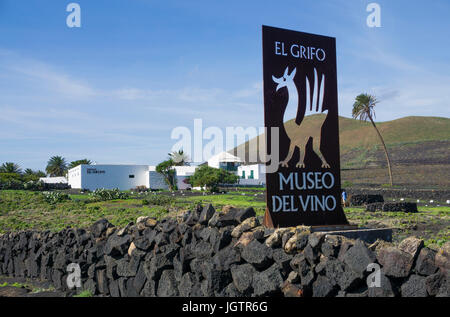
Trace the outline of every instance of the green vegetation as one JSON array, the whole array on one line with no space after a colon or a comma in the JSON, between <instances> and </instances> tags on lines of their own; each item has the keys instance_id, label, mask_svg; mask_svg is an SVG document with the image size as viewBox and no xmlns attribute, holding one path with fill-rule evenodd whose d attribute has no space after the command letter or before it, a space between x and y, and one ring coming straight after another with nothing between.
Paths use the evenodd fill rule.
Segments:
<instances>
[{"instance_id":1,"label":"green vegetation","mask_svg":"<svg viewBox=\"0 0 450 317\"><path fill-rule=\"evenodd\" d=\"M52 204L59 203L70 199L69 195L61 192L44 192L43 195L46 202Z\"/></svg>"},{"instance_id":2,"label":"green vegetation","mask_svg":"<svg viewBox=\"0 0 450 317\"><path fill-rule=\"evenodd\" d=\"M120 190L116 188L111 190L101 188L103 189L97 189L90 193L88 194L96 200L101 201L114 200L121 199L125 199L129 197L129 194Z\"/></svg>"},{"instance_id":3,"label":"green vegetation","mask_svg":"<svg viewBox=\"0 0 450 317\"><path fill-rule=\"evenodd\" d=\"M373 228L382 227L395 228L394 240L399 241L411 235L414 235L425 240L427 246L436 247L442 246L445 242L450 241L450 206L431 207L419 206L418 213L390 212L365 212L365 208L346 208L345 213L350 223L356 224L362 227L369 227Z\"/></svg>"},{"instance_id":4,"label":"green vegetation","mask_svg":"<svg viewBox=\"0 0 450 317\"><path fill-rule=\"evenodd\" d=\"M52 177L61 176L65 176L65 175L67 171L67 164L66 159L60 156L54 156L49 159L46 169L47 174L51 176Z\"/></svg>"},{"instance_id":5,"label":"green vegetation","mask_svg":"<svg viewBox=\"0 0 450 317\"><path fill-rule=\"evenodd\" d=\"M196 169L195 172L189 179L190 184L194 187L204 187L211 192L217 192L219 184L234 184L238 181L239 177L238 176L223 169L214 168L204 165Z\"/></svg>"},{"instance_id":6,"label":"green vegetation","mask_svg":"<svg viewBox=\"0 0 450 317\"><path fill-rule=\"evenodd\" d=\"M55 290L53 286L46 288L38 287L36 286L32 283L20 283L16 282L12 283L4 282L5 283L0 283L0 288L3 287L9 287L24 288L28 289L32 293L46 292Z\"/></svg>"},{"instance_id":7,"label":"green vegetation","mask_svg":"<svg viewBox=\"0 0 450 317\"><path fill-rule=\"evenodd\" d=\"M93 297L93 295L89 290L85 290L81 292L80 293L73 296L74 297Z\"/></svg>"},{"instance_id":8,"label":"green vegetation","mask_svg":"<svg viewBox=\"0 0 450 317\"><path fill-rule=\"evenodd\" d=\"M79 165L83 164L90 165L91 163L91 161L87 159L82 159L80 160L73 161L68 165L67 169L71 169Z\"/></svg>"},{"instance_id":9,"label":"green vegetation","mask_svg":"<svg viewBox=\"0 0 450 317\"><path fill-rule=\"evenodd\" d=\"M0 173L7 173L20 174L22 173L21 169L19 165L12 162L5 162L7 163L3 163L0 167Z\"/></svg>"},{"instance_id":10,"label":"green vegetation","mask_svg":"<svg viewBox=\"0 0 450 317\"><path fill-rule=\"evenodd\" d=\"M44 184L41 182L39 182L39 176L35 175L12 173L0 173L0 189L15 189L38 190L44 190Z\"/></svg>"},{"instance_id":11,"label":"green vegetation","mask_svg":"<svg viewBox=\"0 0 450 317\"><path fill-rule=\"evenodd\" d=\"M211 203L218 211L228 204L240 208L253 207L258 216L263 216L266 206L262 188L242 188L236 189L230 188L227 193L209 193L205 192L192 195L188 193L174 196L170 192L146 193L121 193L126 194L122 199L104 200L98 200L88 193L68 194L63 191L55 191L51 193L56 196L67 195L70 199L61 199L49 200L44 193L20 190L0 190L0 234L10 231L29 230L45 230L58 231L67 227L78 228L87 228L100 218L105 218L118 227L122 227L142 216L155 217L159 219L169 216L175 216L182 211L191 209L199 203L204 204ZM425 240L427 246L437 248L450 239L450 206L418 206L418 213L389 212L365 212L364 208L345 208L345 212L350 223L365 227L373 228L384 227L396 228L393 240L398 241L411 235L417 236Z\"/></svg>"},{"instance_id":12,"label":"green vegetation","mask_svg":"<svg viewBox=\"0 0 450 317\"><path fill-rule=\"evenodd\" d=\"M69 226L75 228L87 228L99 219L106 218L112 223L117 226L124 226L128 223L134 221L140 216L152 216L160 219L168 215L172 210L166 206L154 205L142 205L142 199L152 199L145 196L131 196L127 199L122 199L103 201L97 201L87 194L69 195L70 200L51 202L47 201L46 197L42 193L20 190L2 190L0 193L0 233L4 233L9 231L30 230L28 229L59 231Z\"/></svg>"},{"instance_id":13,"label":"green vegetation","mask_svg":"<svg viewBox=\"0 0 450 317\"><path fill-rule=\"evenodd\" d=\"M215 208L220 210L223 206L230 205L241 208L253 207L258 216L262 216L264 214L266 205L265 201L260 199L252 193L248 193L239 191L239 192L224 194L213 194L201 196L195 196L183 198L188 202L192 202L193 205L211 203Z\"/></svg>"},{"instance_id":14,"label":"green vegetation","mask_svg":"<svg viewBox=\"0 0 450 317\"><path fill-rule=\"evenodd\" d=\"M150 205L163 206L172 206L176 200L175 198L169 196L163 195L158 195L155 194L147 196L147 198L142 200L142 205L146 206Z\"/></svg>"},{"instance_id":15,"label":"green vegetation","mask_svg":"<svg viewBox=\"0 0 450 317\"><path fill-rule=\"evenodd\" d=\"M168 159L168 160L162 162L156 166L155 170L163 176L167 185L168 185L170 190L175 190L176 188L176 176L175 178L176 173L175 169L173 167L175 163L172 159Z\"/></svg>"},{"instance_id":16,"label":"green vegetation","mask_svg":"<svg viewBox=\"0 0 450 317\"><path fill-rule=\"evenodd\" d=\"M0 287L6 287L10 286L8 287L24 288L28 287L28 285L26 284L24 284L16 282L12 283L5 282L1 284L0 283Z\"/></svg>"},{"instance_id":17,"label":"green vegetation","mask_svg":"<svg viewBox=\"0 0 450 317\"><path fill-rule=\"evenodd\" d=\"M25 168L24 175L29 176L33 176L37 178L44 177L47 175L43 172L39 170L37 171L35 171L29 168L27 168L26 170Z\"/></svg>"},{"instance_id":18,"label":"green vegetation","mask_svg":"<svg viewBox=\"0 0 450 317\"><path fill-rule=\"evenodd\" d=\"M15 189L38 190L43 190L45 185L41 182L39 182L39 178L46 175L41 171L34 171L28 168L23 172L19 165L12 162L5 162L0 167L0 190L5 189Z\"/></svg>"}]
</instances>

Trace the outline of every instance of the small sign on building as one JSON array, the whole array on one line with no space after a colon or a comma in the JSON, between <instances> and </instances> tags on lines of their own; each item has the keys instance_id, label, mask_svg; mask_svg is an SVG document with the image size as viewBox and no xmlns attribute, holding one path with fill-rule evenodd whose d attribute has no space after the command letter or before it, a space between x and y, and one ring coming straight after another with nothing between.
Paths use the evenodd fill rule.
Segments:
<instances>
[{"instance_id":1,"label":"small sign on building","mask_svg":"<svg viewBox=\"0 0 450 317\"><path fill-rule=\"evenodd\" d=\"M263 26L263 66L264 88L264 111L266 131L266 157L279 158L278 167L274 170L268 168L266 172L267 206L264 224L270 227L287 227L301 225L319 226L324 225L344 225L348 223L341 205L341 191L339 145L336 57L336 46L334 38L265 26ZM271 128L278 128L278 136L272 139ZM275 148L279 152L276 156L268 151ZM275 147L270 142L278 142ZM267 166L274 163L268 161Z\"/></svg>"}]
</instances>

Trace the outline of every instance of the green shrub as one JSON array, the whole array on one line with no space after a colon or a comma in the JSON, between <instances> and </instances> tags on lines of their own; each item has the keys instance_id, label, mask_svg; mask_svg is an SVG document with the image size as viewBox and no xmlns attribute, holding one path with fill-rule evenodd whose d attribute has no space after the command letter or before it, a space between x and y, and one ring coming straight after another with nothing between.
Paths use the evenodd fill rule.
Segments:
<instances>
[{"instance_id":1,"label":"green shrub","mask_svg":"<svg viewBox=\"0 0 450 317\"><path fill-rule=\"evenodd\" d=\"M16 173L0 173L0 189L7 190L19 190L23 189L30 190L44 190L44 184L39 184L39 176L35 175L22 174Z\"/></svg>"},{"instance_id":2,"label":"green shrub","mask_svg":"<svg viewBox=\"0 0 450 317\"><path fill-rule=\"evenodd\" d=\"M7 190L18 190L23 189L23 182L13 179L12 180L2 181L0 181L0 189Z\"/></svg>"},{"instance_id":3,"label":"green shrub","mask_svg":"<svg viewBox=\"0 0 450 317\"><path fill-rule=\"evenodd\" d=\"M23 189L28 190L41 191L45 189L45 184L41 181L35 181L31 180L23 184Z\"/></svg>"},{"instance_id":4,"label":"green shrub","mask_svg":"<svg viewBox=\"0 0 450 317\"><path fill-rule=\"evenodd\" d=\"M69 195L61 192L43 192L44 200L49 203L53 204L63 202L69 200L71 200L70 199Z\"/></svg>"},{"instance_id":5,"label":"green shrub","mask_svg":"<svg viewBox=\"0 0 450 317\"><path fill-rule=\"evenodd\" d=\"M74 297L93 297L93 295L89 290L85 290L81 292L80 293L73 296Z\"/></svg>"},{"instance_id":6,"label":"green shrub","mask_svg":"<svg viewBox=\"0 0 450 317\"><path fill-rule=\"evenodd\" d=\"M169 196L163 195L150 195L143 199L142 201L142 205L155 205L159 206L170 205L175 202L175 198Z\"/></svg>"},{"instance_id":7,"label":"green shrub","mask_svg":"<svg viewBox=\"0 0 450 317\"><path fill-rule=\"evenodd\" d=\"M109 190L110 189L106 189L102 188L104 189L97 189L93 191L93 192L89 194L92 198L96 200L103 201L121 199L126 199L130 196L129 195L128 193L122 192L117 188Z\"/></svg>"},{"instance_id":8,"label":"green shrub","mask_svg":"<svg viewBox=\"0 0 450 317\"><path fill-rule=\"evenodd\" d=\"M195 170L193 175L189 177L189 183L194 187L199 186L203 187L204 186L211 192L217 192L219 184L233 184L237 182L239 178L238 176L223 169L219 169L203 165Z\"/></svg>"}]
</instances>

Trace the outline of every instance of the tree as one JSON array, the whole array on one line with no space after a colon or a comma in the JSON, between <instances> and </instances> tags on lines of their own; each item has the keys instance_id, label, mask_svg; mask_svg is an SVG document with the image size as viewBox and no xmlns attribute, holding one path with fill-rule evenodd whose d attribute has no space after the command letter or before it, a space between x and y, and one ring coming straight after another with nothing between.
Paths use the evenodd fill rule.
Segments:
<instances>
[{"instance_id":1,"label":"tree","mask_svg":"<svg viewBox=\"0 0 450 317\"><path fill-rule=\"evenodd\" d=\"M178 150L180 151L173 151L173 152L168 154L170 159L173 161L174 166L178 166L189 165L189 158L187 154L186 155L182 149Z\"/></svg>"},{"instance_id":2,"label":"tree","mask_svg":"<svg viewBox=\"0 0 450 317\"><path fill-rule=\"evenodd\" d=\"M352 114L353 118L358 119L362 121L366 121L369 120L374 128L379 138L384 150L387 162L389 175L390 179L390 185L393 186L393 179L390 160L388 152L384 141L380 133L373 120L375 114L374 107L377 105L378 101L375 97L369 94L361 94L356 97L353 107Z\"/></svg>"},{"instance_id":3,"label":"tree","mask_svg":"<svg viewBox=\"0 0 450 317\"><path fill-rule=\"evenodd\" d=\"M29 168L28 168L24 170L24 175L26 178L27 179L37 180L41 177L45 177L46 175L44 172L39 170L35 171Z\"/></svg>"},{"instance_id":4,"label":"tree","mask_svg":"<svg viewBox=\"0 0 450 317\"><path fill-rule=\"evenodd\" d=\"M79 165L83 164L90 165L92 162L90 160L86 159L80 159L82 160L78 160L70 162L69 166L68 164L68 169L71 169Z\"/></svg>"},{"instance_id":5,"label":"tree","mask_svg":"<svg viewBox=\"0 0 450 317\"><path fill-rule=\"evenodd\" d=\"M51 176L51 177L58 176L65 176L67 169L67 164L66 159L60 156L54 156L49 159L46 169L47 174Z\"/></svg>"},{"instance_id":6,"label":"tree","mask_svg":"<svg viewBox=\"0 0 450 317\"><path fill-rule=\"evenodd\" d=\"M155 169L158 173L162 174L170 190L172 190L176 189L176 172L174 168L173 169L174 163L171 159L167 159L169 160L164 161L157 165Z\"/></svg>"},{"instance_id":7,"label":"tree","mask_svg":"<svg viewBox=\"0 0 450 317\"><path fill-rule=\"evenodd\" d=\"M233 184L237 182L239 178L238 176L223 169L214 168L204 165L196 169L193 175L189 177L189 181L192 186L198 186L202 187L205 186L209 191L213 192L218 190L218 184Z\"/></svg>"},{"instance_id":8,"label":"tree","mask_svg":"<svg viewBox=\"0 0 450 317\"><path fill-rule=\"evenodd\" d=\"M32 169L28 168L26 170L25 168L24 175L25 175L29 176L34 175L34 171Z\"/></svg>"},{"instance_id":9,"label":"tree","mask_svg":"<svg viewBox=\"0 0 450 317\"><path fill-rule=\"evenodd\" d=\"M7 163L3 163L0 167L0 173L10 173L21 174L22 172L22 171L19 165L15 163L11 162L5 162Z\"/></svg>"},{"instance_id":10,"label":"tree","mask_svg":"<svg viewBox=\"0 0 450 317\"><path fill-rule=\"evenodd\" d=\"M46 175L46 173L40 170L38 170L34 172L34 176L35 175L38 177L45 177Z\"/></svg>"}]
</instances>

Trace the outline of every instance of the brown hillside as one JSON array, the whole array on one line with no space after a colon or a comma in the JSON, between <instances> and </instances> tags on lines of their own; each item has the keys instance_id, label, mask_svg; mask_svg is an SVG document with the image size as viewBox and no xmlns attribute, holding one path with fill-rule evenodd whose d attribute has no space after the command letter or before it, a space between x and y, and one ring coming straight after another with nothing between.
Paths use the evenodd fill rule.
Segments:
<instances>
[{"instance_id":1,"label":"brown hillside","mask_svg":"<svg viewBox=\"0 0 450 317\"><path fill-rule=\"evenodd\" d=\"M398 184L408 184L429 186L450 187L450 119L435 117L406 117L397 120L376 123L385 141L393 163L394 181ZM371 184L388 183L385 158L376 133L370 123L343 117L339 117L340 148L342 172L342 178L356 184L360 183ZM230 152L241 157L248 163L260 162L258 159L249 160L249 153L256 153L257 145L256 138L237 147ZM320 129L316 126L321 122L319 117L324 115L314 115L305 118L302 124L303 132L297 138L303 138L303 134L312 133L317 138ZM294 128L295 121L287 122L288 129Z\"/></svg>"}]
</instances>

